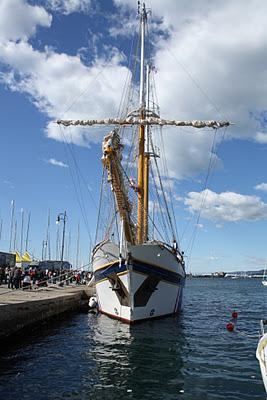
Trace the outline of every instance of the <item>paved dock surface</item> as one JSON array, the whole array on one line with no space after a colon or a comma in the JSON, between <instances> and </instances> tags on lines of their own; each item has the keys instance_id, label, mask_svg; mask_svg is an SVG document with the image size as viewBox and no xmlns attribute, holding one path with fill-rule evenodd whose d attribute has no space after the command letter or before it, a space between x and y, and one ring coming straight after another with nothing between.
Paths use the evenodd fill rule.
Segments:
<instances>
[{"instance_id":1,"label":"paved dock surface","mask_svg":"<svg viewBox=\"0 0 267 400\"><path fill-rule=\"evenodd\" d=\"M20 303L45 299L51 299L62 296L67 296L71 294L84 292L90 297L95 294L95 290L93 287L89 287L85 285L72 285L60 287L57 285L53 285L35 290L8 289L7 285L2 285L0 288L0 306L9 304Z\"/></svg>"},{"instance_id":2,"label":"paved dock surface","mask_svg":"<svg viewBox=\"0 0 267 400\"><path fill-rule=\"evenodd\" d=\"M45 321L52 317L65 313L81 309L83 303L87 304L90 297L95 294L95 288L84 285L72 285L60 287L56 285L51 285L48 287L35 290L8 289L5 284L0 287L0 338L6 338L15 333L34 324Z\"/></svg>"}]
</instances>

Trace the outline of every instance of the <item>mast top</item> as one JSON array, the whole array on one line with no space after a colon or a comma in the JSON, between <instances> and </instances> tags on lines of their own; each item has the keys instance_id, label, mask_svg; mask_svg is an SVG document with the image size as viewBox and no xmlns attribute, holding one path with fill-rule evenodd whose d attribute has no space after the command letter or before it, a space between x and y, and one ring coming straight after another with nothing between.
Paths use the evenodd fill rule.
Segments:
<instances>
[{"instance_id":1,"label":"mast top","mask_svg":"<svg viewBox=\"0 0 267 400\"><path fill-rule=\"evenodd\" d=\"M145 52L145 26L147 22L147 12L144 1L142 4L142 8L139 0L138 3L138 15L140 15L140 40L141 44L140 61L140 83L139 102L141 115L145 106L145 93L144 78L144 74Z\"/></svg>"},{"instance_id":2,"label":"mast top","mask_svg":"<svg viewBox=\"0 0 267 400\"><path fill-rule=\"evenodd\" d=\"M142 2L142 6L140 1L138 1L138 15L140 15L141 19L142 20L146 21L147 19L147 15L148 15L145 4L146 3Z\"/></svg>"}]
</instances>

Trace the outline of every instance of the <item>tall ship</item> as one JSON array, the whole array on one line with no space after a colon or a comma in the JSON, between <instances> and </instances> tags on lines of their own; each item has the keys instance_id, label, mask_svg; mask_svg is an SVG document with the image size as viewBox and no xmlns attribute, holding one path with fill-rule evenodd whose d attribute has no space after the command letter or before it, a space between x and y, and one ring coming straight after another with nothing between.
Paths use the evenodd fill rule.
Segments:
<instances>
[{"instance_id":1,"label":"tall ship","mask_svg":"<svg viewBox=\"0 0 267 400\"><path fill-rule=\"evenodd\" d=\"M152 62L152 56L148 55L149 47L147 21L150 13L145 4L138 2L139 28L132 62L128 63L132 67L122 100L118 117L105 119L69 120L58 120L57 123L66 126L110 126L110 132L104 137L102 145L102 160L103 172L95 247L92 252L92 261L99 311L104 314L130 324L144 320L163 317L176 314L181 310L183 290L186 278L184 255L180 248L174 214L172 189L168 175L162 135L162 127L175 126L202 128L207 127L215 129L228 126L229 122L219 121L188 121L161 119L155 91L154 76L156 72Z\"/></svg>"}]
</instances>

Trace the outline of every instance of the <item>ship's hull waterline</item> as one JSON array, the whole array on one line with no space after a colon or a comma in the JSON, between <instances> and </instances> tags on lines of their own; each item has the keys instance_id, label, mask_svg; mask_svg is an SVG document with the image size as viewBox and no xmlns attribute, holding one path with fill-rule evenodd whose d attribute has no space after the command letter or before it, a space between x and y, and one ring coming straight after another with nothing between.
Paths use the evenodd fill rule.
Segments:
<instances>
[{"instance_id":1,"label":"ship's hull waterline","mask_svg":"<svg viewBox=\"0 0 267 400\"><path fill-rule=\"evenodd\" d=\"M185 272L180 260L175 253L165 245L157 242L153 242L142 245L130 246L124 254L119 255L119 246L111 242L107 241L101 243L95 247L93 254L93 267L98 301L99 311L111 317L130 324L149 319L158 318L176 314L181 310L182 304L182 295L185 278Z\"/></svg>"}]
</instances>

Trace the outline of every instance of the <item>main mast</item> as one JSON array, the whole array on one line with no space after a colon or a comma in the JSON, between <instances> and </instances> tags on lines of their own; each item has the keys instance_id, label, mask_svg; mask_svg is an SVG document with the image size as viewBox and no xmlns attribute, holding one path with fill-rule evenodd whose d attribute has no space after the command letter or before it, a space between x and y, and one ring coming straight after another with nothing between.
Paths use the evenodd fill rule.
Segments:
<instances>
[{"instance_id":1,"label":"main mast","mask_svg":"<svg viewBox=\"0 0 267 400\"><path fill-rule=\"evenodd\" d=\"M147 235L147 203L143 200L147 197L148 191L148 180L146 179L148 171L144 170L148 168L148 164L145 161L145 126L141 123L139 127L138 158L138 200L137 223L137 243L139 244L143 243L146 239ZM140 120L144 120L146 116L145 113L145 91L144 78L145 46L145 26L147 19L147 13L144 2L141 9L139 9L141 29L141 46L140 69L140 98L139 102L140 112Z\"/></svg>"},{"instance_id":2,"label":"main mast","mask_svg":"<svg viewBox=\"0 0 267 400\"><path fill-rule=\"evenodd\" d=\"M149 139L149 126L148 124L145 128L145 142L144 165L144 212L143 219L144 223L143 240L147 242L148 236L148 220L149 198L149 170L150 162ZM149 111L149 84L150 66L148 63L146 66L146 115Z\"/></svg>"},{"instance_id":3,"label":"main mast","mask_svg":"<svg viewBox=\"0 0 267 400\"><path fill-rule=\"evenodd\" d=\"M104 138L103 145L103 163L108 172L108 179L114 192L121 221L123 221L123 227L126 241L133 244L142 244L148 240L148 226L149 192L148 194L149 182L150 150L149 149L149 131L151 126L168 126L191 127L199 129L207 127L215 129L226 127L232 124L227 121L221 121L211 120L207 121L201 120L186 121L180 120L168 120L160 118L156 113L149 110L149 65L147 65L146 76L145 80L145 31L148 13L144 3L138 2L138 13L140 17L141 48L140 55L140 87L139 106L138 110L130 113L121 118L94 119L76 120L58 120L57 123L64 126L85 126L102 125L113 126L113 130ZM138 126L138 184L136 190L138 195L137 214L137 227L132 220L132 206L128 196L127 189L124 184L124 171L121 164L121 153L122 147L116 126Z\"/></svg>"}]
</instances>

